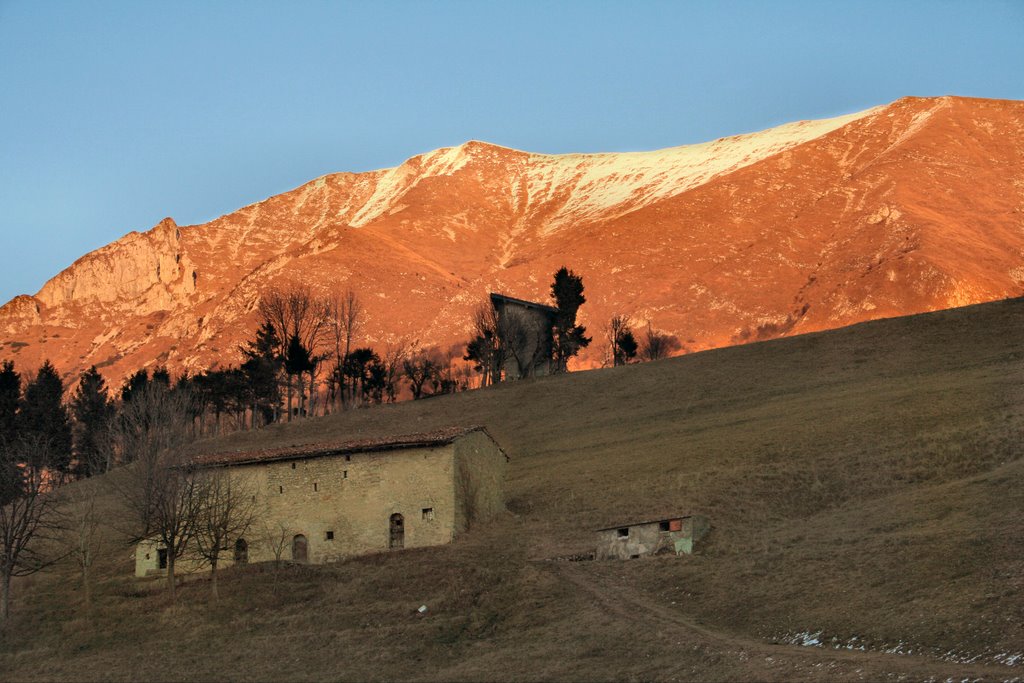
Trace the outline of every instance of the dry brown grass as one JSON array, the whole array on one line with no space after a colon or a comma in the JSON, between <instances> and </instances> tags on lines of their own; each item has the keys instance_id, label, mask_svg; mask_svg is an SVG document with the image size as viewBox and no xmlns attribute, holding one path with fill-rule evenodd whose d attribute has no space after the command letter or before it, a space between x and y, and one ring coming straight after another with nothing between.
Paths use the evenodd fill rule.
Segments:
<instances>
[{"instance_id":1,"label":"dry brown grass","mask_svg":"<svg viewBox=\"0 0 1024 683\"><path fill-rule=\"evenodd\" d=\"M116 545L104 559L93 619L85 620L69 568L21 582L0 649L0 679L401 680L801 680L968 676L1004 679L1024 675L1024 667L998 666L993 655L1024 652L1024 458L1024 300L1014 300L631 366L504 385L477 392L364 410L202 443L201 450L282 446L331 439L425 431L453 424L484 423L511 455L508 517L474 529L450 546L374 556L323 567L251 567L222 573L222 600L209 605L205 580L185 584L177 607L170 607L159 583L131 580L130 550ZM691 558L561 564L544 559L593 549L595 527L677 512L704 512L715 525L705 553ZM927 656L899 656L769 644L807 631L883 649L902 641ZM980 658L972 665L944 662L935 655L951 651Z\"/></svg>"}]
</instances>

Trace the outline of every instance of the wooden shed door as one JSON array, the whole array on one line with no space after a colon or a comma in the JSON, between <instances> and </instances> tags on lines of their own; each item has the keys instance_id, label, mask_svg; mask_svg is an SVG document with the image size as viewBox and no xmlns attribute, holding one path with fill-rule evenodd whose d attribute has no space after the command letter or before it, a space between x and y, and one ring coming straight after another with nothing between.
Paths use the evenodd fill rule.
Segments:
<instances>
[{"instance_id":1,"label":"wooden shed door","mask_svg":"<svg viewBox=\"0 0 1024 683\"><path fill-rule=\"evenodd\" d=\"M404 519L401 514L396 513L390 516L390 523L389 548L404 548Z\"/></svg>"},{"instance_id":2,"label":"wooden shed door","mask_svg":"<svg viewBox=\"0 0 1024 683\"><path fill-rule=\"evenodd\" d=\"M300 533L293 538L292 549L292 560L299 562L308 562L308 546L306 537Z\"/></svg>"}]
</instances>

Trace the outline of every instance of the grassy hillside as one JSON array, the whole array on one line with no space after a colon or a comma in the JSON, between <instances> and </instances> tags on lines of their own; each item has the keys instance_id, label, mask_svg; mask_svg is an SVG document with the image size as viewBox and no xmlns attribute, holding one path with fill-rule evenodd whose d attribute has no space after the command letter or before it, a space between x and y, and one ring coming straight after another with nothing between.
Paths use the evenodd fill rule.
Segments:
<instances>
[{"instance_id":1,"label":"grassy hillside","mask_svg":"<svg viewBox=\"0 0 1024 683\"><path fill-rule=\"evenodd\" d=\"M188 582L170 607L159 582L131 580L130 549L111 542L91 619L87 617L69 567L21 582L0 648L0 679L391 680L655 680L718 679L790 680L972 677L1001 680L1024 676L1024 612L1024 300L1012 300L686 356L659 362L510 384L474 392L358 411L199 444L202 450L261 447L424 430L454 424L485 424L512 457L508 481L509 515L493 524L477 526L450 546L373 556L322 567L248 567L223 573L221 601L211 605L205 580ZM624 562L557 562L549 559L593 549L595 527L689 511L707 514L714 527L704 554L687 558L653 558ZM831 647L792 645L817 640Z\"/></svg>"}]
</instances>

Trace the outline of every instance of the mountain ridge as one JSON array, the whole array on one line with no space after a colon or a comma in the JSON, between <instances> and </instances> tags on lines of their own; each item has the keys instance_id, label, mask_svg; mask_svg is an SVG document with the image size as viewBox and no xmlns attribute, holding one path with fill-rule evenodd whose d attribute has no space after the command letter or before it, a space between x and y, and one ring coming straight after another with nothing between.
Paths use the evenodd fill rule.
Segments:
<instances>
[{"instance_id":1,"label":"mountain ridge","mask_svg":"<svg viewBox=\"0 0 1024 683\"><path fill-rule=\"evenodd\" d=\"M596 337L610 314L624 313L680 338L688 351L1015 296L1024 292L1024 182L1024 103L970 98L911 98L832 119L797 122L709 142L644 152L544 155L473 140L411 157L396 167L360 173L331 173L202 224L179 227L171 218L88 253L46 283L35 296L20 295L0 308L0 356L30 366L48 357L69 376L96 363L114 382L142 366L165 363L173 372L237 363L235 348L255 326L254 310L260 291L275 284L303 281L315 286L350 287L360 293L368 309L363 343L378 345L413 338L446 346L466 339L472 309L490 289L529 299L547 300L551 274L564 263L584 276L588 301L580 313ZM580 366L601 362L595 348Z\"/></svg>"}]
</instances>

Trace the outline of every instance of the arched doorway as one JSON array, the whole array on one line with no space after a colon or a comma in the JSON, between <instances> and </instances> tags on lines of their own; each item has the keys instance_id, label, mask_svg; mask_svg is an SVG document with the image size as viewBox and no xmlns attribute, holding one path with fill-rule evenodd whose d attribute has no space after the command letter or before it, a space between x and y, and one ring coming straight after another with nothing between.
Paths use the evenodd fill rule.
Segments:
<instances>
[{"instance_id":1,"label":"arched doorway","mask_svg":"<svg viewBox=\"0 0 1024 683\"><path fill-rule=\"evenodd\" d=\"M248 560L248 550L247 543L244 538L239 538L234 545L234 562L237 564L247 564Z\"/></svg>"},{"instance_id":2,"label":"arched doorway","mask_svg":"<svg viewBox=\"0 0 1024 683\"><path fill-rule=\"evenodd\" d=\"M404 518L400 513L391 514L390 521L389 548L404 548Z\"/></svg>"},{"instance_id":3,"label":"arched doorway","mask_svg":"<svg viewBox=\"0 0 1024 683\"><path fill-rule=\"evenodd\" d=\"M297 562L302 562L304 563L308 561L308 545L306 537L301 534L294 536L292 543L292 559Z\"/></svg>"}]
</instances>

